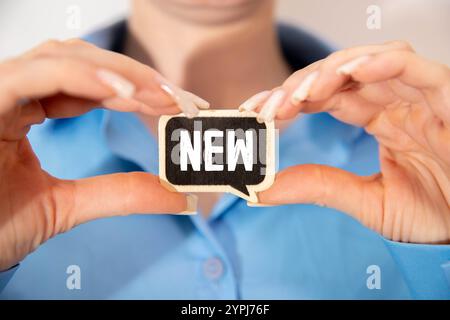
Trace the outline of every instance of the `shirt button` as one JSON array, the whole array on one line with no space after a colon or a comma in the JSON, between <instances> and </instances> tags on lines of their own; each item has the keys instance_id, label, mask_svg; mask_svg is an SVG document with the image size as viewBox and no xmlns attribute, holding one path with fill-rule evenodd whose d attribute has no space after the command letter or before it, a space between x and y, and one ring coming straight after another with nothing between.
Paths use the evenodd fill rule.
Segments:
<instances>
[{"instance_id":1,"label":"shirt button","mask_svg":"<svg viewBox=\"0 0 450 320\"><path fill-rule=\"evenodd\" d=\"M216 257L212 257L214 258L210 258L205 261L203 267L204 273L206 277L212 280L216 280L220 278L223 275L224 271L224 267L223 262L220 258Z\"/></svg>"}]
</instances>

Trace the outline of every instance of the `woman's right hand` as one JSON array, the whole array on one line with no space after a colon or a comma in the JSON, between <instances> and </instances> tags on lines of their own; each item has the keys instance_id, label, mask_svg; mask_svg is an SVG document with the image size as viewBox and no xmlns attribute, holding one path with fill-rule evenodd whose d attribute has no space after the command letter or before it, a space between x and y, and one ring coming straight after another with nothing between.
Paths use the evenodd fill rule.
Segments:
<instances>
[{"instance_id":1,"label":"woman's right hand","mask_svg":"<svg viewBox=\"0 0 450 320\"><path fill-rule=\"evenodd\" d=\"M47 118L61 118L77 116L99 106L119 111L136 112L152 115L179 113L181 108L188 116L194 116L199 108L207 108L208 104L203 100L166 82L158 73L149 67L120 54L101 49L80 40L71 40L64 42L50 41L16 58L0 63L0 271L5 270L16 264L45 241L59 233L65 232L77 225L97 218L136 213L188 213L194 211L196 205L193 197L167 190L159 182L158 177L143 172L121 173L74 180L63 180L53 177L43 170L26 137L31 125L41 123Z\"/></svg>"}]
</instances>

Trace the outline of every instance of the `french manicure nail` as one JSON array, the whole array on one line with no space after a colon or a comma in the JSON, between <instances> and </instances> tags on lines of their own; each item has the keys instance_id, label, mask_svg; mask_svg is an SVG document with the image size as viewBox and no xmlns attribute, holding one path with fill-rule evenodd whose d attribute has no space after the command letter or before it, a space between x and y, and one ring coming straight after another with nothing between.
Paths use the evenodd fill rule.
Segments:
<instances>
[{"instance_id":1,"label":"french manicure nail","mask_svg":"<svg viewBox=\"0 0 450 320\"><path fill-rule=\"evenodd\" d=\"M339 75L348 75L352 74L355 70L370 59L370 56L366 55L357 58L346 63L337 68L336 73Z\"/></svg>"},{"instance_id":2,"label":"french manicure nail","mask_svg":"<svg viewBox=\"0 0 450 320\"><path fill-rule=\"evenodd\" d=\"M239 111L252 111L256 109L259 105L261 103L268 98L271 92L270 90L266 90L258 93L254 95L247 100L238 107Z\"/></svg>"},{"instance_id":3,"label":"french manicure nail","mask_svg":"<svg viewBox=\"0 0 450 320\"><path fill-rule=\"evenodd\" d=\"M171 96L174 101L185 115L189 118L195 117L199 111L196 105L193 100L193 94L189 95L187 91L182 90L175 87L166 83L162 83L160 86L162 90ZM208 106L209 108L209 103Z\"/></svg>"},{"instance_id":4,"label":"french manicure nail","mask_svg":"<svg viewBox=\"0 0 450 320\"><path fill-rule=\"evenodd\" d=\"M274 118L276 114L277 109L283 102L285 97L285 93L283 89L278 89L273 92L265 103L257 117L257 121L262 123L267 121L268 122L273 121Z\"/></svg>"},{"instance_id":5,"label":"french manicure nail","mask_svg":"<svg viewBox=\"0 0 450 320\"><path fill-rule=\"evenodd\" d=\"M135 92L135 88L134 84L129 81L122 76L116 73L109 70L103 69L99 69L97 72L97 77L105 84L111 87L116 93L118 97L129 99L132 98Z\"/></svg>"},{"instance_id":6,"label":"french manicure nail","mask_svg":"<svg viewBox=\"0 0 450 320\"><path fill-rule=\"evenodd\" d=\"M178 94L178 89L176 92L176 89L172 86L167 83L163 82L160 84L160 88L177 104L179 104L179 102L180 98Z\"/></svg>"},{"instance_id":7,"label":"french manicure nail","mask_svg":"<svg viewBox=\"0 0 450 320\"><path fill-rule=\"evenodd\" d=\"M269 207L276 206L271 204L266 204L257 202L247 202L247 206L252 207Z\"/></svg>"},{"instance_id":8,"label":"french manicure nail","mask_svg":"<svg viewBox=\"0 0 450 320\"><path fill-rule=\"evenodd\" d=\"M185 91L184 89L183 93L189 98L191 98L194 103L198 108L203 109L207 109L210 107L210 103L205 100L202 98L188 91Z\"/></svg>"},{"instance_id":9,"label":"french manicure nail","mask_svg":"<svg viewBox=\"0 0 450 320\"><path fill-rule=\"evenodd\" d=\"M178 104L183 113L189 118L192 118L198 115L199 111L196 105L190 100L188 100L181 98L178 102Z\"/></svg>"},{"instance_id":10,"label":"french manicure nail","mask_svg":"<svg viewBox=\"0 0 450 320\"><path fill-rule=\"evenodd\" d=\"M307 99L314 81L318 78L319 72L315 71L306 76L297 88L293 93L291 97L291 103L295 105L299 104L299 103L304 101Z\"/></svg>"},{"instance_id":11,"label":"french manicure nail","mask_svg":"<svg viewBox=\"0 0 450 320\"><path fill-rule=\"evenodd\" d=\"M160 85L161 89L165 92L171 97L174 99L178 99L177 98L174 91L171 87L171 86L168 85L163 83L163 84Z\"/></svg>"},{"instance_id":12,"label":"french manicure nail","mask_svg":"<svg viewBox=\"0 0 450 320\"><path fill-rule=\"evenodd\" d=\"M181 215L193 215L197 214L197 210L198 198L196 195L191 194L187 194L186 197L186 209L178 214Z\"/></svg>"}]
</instances>

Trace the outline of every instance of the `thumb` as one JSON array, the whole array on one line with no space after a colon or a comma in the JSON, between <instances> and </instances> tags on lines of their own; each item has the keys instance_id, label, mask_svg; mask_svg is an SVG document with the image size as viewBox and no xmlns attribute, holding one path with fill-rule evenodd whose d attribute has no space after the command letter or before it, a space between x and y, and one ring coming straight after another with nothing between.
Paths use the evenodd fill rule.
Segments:
<instances>
[{"instance_id":1,"label":"thumb","mask_svg":"<svg viewBox=\"0 0 450 320\"><path fill-rule=\"evenodd\" d=\"M66 226L61 229L68 229L79 224L99 218L140 213L144 214L161 213L194 214L196 210L197 200L195 196L170 191L161 185L158 177L148 173L140 172L132 172L130 173L120 173L105 175L70 181L66 180L58 180L57 187L57 197L56 202L59 207L64 206L69 208L61 211L67 213Z\"/></svg>"},{"instance_id":2,"label":"thumb","mask_svg":"<svg viewBox=\"0 0 450 320\"><path fill-rule=\"evenodd\" d=\"M336 209L347 213L369 226L377 221L372 221L374 218L381 217L382 201L382 196L383 192L380 180L380 175L376 175L368 177L362 177L343 170L323 165L299 165L285 169L278 174L273 185L268 189L259 193L258 198L260 203L271 205L302 203L311 203Z\"/></svg>"}]
</instances>

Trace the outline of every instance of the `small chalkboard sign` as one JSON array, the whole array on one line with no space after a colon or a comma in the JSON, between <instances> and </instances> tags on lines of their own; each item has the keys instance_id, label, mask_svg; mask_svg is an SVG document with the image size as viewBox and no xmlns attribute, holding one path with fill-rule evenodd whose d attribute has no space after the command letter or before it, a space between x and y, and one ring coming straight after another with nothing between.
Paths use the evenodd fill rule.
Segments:
<instances>
[{"instance_id":1,"label":"small chalkboard sign","mask_svg":"<svg viewBox=\"0 0 450 320\"><path fill-rule=\"evenodd\" d=\"M181 192L230 192L251 202L258 202L256 192L267 189L273 183L275 174L275 130L273 122L267 123L258 123L255 112L241 112L237 110L208 110L200 112L195 118L188 118L183 115L169 116L161 116L159 123L159 177L164 185L168 184L174 189Z\"/></svg>"}]
</instances>

